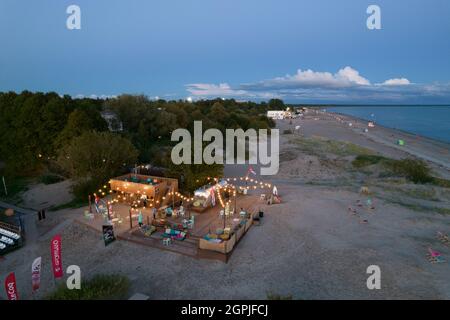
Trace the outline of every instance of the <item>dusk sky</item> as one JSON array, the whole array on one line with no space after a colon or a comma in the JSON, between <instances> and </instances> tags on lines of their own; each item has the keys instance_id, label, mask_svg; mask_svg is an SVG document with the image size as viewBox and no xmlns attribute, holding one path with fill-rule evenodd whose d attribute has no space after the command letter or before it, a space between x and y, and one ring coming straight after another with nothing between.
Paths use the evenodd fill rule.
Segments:
<instances>
[{"instance_id":1,"label":"dusk sky","mask_svg":"<svg viewBox=\"0 0 450 320\"><path fill-rule=\"evenodd\" d=\"M450 0L412 0L384 1L380 0L312 1L288 0L84 0L42 0L36 1L14 0L0 0L0 91L53 91L74 96L110 96L125 93L140 94L167 99L231 97L241 100L264 100L274 97L282 98L287 102L322 103L450 103ZM73 3L81 8L81 30L68 30L66 26L66 8ZM381 30L369 30L366 25L367 16L366 9L371 3L381 7Z\"/></svg>"}]
</instances>

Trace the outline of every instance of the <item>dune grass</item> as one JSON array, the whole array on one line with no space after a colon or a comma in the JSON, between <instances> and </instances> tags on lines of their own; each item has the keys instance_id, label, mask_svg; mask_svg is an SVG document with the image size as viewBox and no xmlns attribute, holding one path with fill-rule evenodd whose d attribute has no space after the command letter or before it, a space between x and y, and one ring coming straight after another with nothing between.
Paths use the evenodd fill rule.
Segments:
<instances>
[{"instance_id":1,"label":"dune grass","mask_svg":"<svg viewBox=\"0 0 450 320\"><path fill-rule=\"evenodd\" d=\"M61 284L56 291L45 298L48 300L110 300L123 299L127 298L130 285L129 279L127 277L120 275L98 275L90 279L81 283L81 290L69 290L65 283Z\"/></svg>"},{"instance_id":2,"label":"dune grass","mask_svg":"<svg viewBox=\"0 0 450 320\"><path fill-rule=\"evenodd\" d=\"M294 138L291 142L301 151L308 154L319 156L325 156L329 154L335 155L340 157L353 156L364 155L368 155L373 154L373 151L355 144L347 142L329 139L317 136L307 138Z\"/></svg>"},{"instance_id":3,"label":"dune grass","mask_svg":"<svg viewBox=\"0 0 450 320\"><path fill-rule=\"evenodd\" d=\"M370 155L362 154L364 155L359 155L352 161L352 165L357 168L360 168L365 167L371 165L377 164L388 159L384 157L377 155Z\"/></svg>"},{"instance_id":4,"label":"dune grass","mask_svg":"<svg viewBox=\"0 0 450 320\"><path fill-rule=\"evenodd\" d=\"M450 188L450 180L449 180L432 176L430 169L424 161L415 159L403 159L399 160L391 159L382 156L374 155L357 155L351 164L356 168L363 168L372 165L381 164L386 171L379 174L382 176L396 176L403 177L410 181L414 182L416 184L429 184L445 188Z\"/></svg>"}]
</instances>

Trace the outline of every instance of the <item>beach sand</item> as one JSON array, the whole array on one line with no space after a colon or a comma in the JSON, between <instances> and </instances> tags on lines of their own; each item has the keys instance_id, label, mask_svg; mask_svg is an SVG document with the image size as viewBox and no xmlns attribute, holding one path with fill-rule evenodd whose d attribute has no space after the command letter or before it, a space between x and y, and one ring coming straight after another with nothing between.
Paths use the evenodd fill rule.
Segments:
<instances>
[{"instance_id":1,"label":"beach sand","mask_svg":"<svg viewBox=\"0 0 450 320\"><path fill-rule=\"evenodd\" d=\"M100 235L88 228L72 222L74 216L82 214L83 208L49 213L49 223L52 227L22 249L6 256L0 263L0 277L4 278L11 270L17 274L19 296L30 299L31 276L30 271L33 258L41 254L44 262L42 288L37 297L42 297L53 289L51 277L49 240L53 234L61 233L63 237L63 265L77 264L81 267L83 278L100 273L118 273L126 275L132 280L132 293L139 292L147 295L152 299L267 299L268 295L290 296L294 299L450 299L450 275L448 262L440 264L430 264L426 257L428 246L440 252L450 261L450 249L436 238L436 232L450 233L450 217L446 210L450 209L449 190L433 186L421 186L399 179L393 180L379 176L380 167L364 171L355 170L351 164L355 154L368 151L392 158L416 157L427 161L436 176L449 177L449 145L378 126L367 133L362 132L367 124L357 119L331 114L309 114L304 119L284 120L277 123L281 133L281 160L279 173L274 176L256 178L276 184L284 203L270 206L266 212L262 226L251 228L239 244L227 264L215 261L200 260L119 240L105 248ZM381 290L369 290L365 284L369 275L365 272L371 264L381 268ZM245 175L249 166L230 165L224 169L227 176ZM372 193L368 196L359 194L360 186L367 186ZM291 129L300 124L301 129L294 134L283 134L284 130ZM400 147L394 143L399 139L405 140L407 145ZM34 199L38 204L46 199ZM366 205L369 197L372 204ZM0 297L5 298L1 290Z\"/></svg>"}]
</instances>

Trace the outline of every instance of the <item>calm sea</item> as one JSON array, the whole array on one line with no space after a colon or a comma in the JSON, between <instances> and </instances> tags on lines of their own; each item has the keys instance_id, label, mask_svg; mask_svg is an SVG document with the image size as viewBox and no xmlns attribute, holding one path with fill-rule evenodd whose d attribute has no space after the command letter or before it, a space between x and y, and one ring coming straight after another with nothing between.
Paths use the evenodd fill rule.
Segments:
<instances>
[{"instance_id":1,"label":"calm sea","mask_svg":"<svg viewBox=\"0 0 450 320\"><path fill-rule=\"evenodd\" d=\"M327 108L328 111L341 113L368 120L372 120L384 126L405 131L423 136L450 143L450 106L341 106L337 107L331 107Z\"/></svg>"}]
</instances>

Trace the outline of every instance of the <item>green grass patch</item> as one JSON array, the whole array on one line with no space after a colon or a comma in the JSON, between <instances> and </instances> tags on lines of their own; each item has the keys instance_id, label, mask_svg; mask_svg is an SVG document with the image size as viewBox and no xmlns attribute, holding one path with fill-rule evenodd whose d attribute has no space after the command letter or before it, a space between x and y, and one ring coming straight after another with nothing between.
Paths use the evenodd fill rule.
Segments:
<instances>
[{"instance_id":1,"label":"green grass patch","mask_svg":"<svg viewBox=\"0 0 450 320\"><path fill-rule=\"evenodd\" d=\"M45 298L48 300L111 300L126 299L129 291L130 283L127 277L120 275L98 275L90 279L81 283L81 290L69 290L65 283L61 284L56 291Z\"/></svg>"},{"instance_id":2,"label":"green grass patch","mask_svg":"<svg viewBox=\"0 0 450 320\"><path fill-rule=\"evenodd\" d=\"M386 160L388 159L382 156L367 154L363 154L361 155L357 155L355 159L352 161L352 165L357 168L360 168L380 163L381 162Z\"/></svg>"},{"instance_id":3,"label":"green grass patch","mask_svg":"<svg viewBox=\"0 0 450 320\"><path fill-rule=\"evenodd\" d=\"M313 155L322 156L327 154L331 154L343 157L348 156L369 155L374 153L371 150L352 143L342 141L326 139L327 138L317 137L305 138L298 138L291 140L302 152Z\"/></svg>"},{"instance_id":4,"label":"green grass patch","mask_svg":"<svg viewBox=\"0 0 450 320\"><path fill-rule=\"evenodd\" d=\"M450 188L450 180L445 179L441 178L438 178L434 177L432 183L437 186L445 188Z\"/></svg>"},{"instance_id":5,"label":"green grass patch","mask_svg":"<svg viewBox=\"0 0 450 320\"><path fill-rule=\"evenodd\" d=\"M439 187L450 188L450 181L442 178L432 177L430 169L424 161L413 159L403 159L399 160L391 159L382 156L374 155L359 155L352 161L352 165L356 168L361 168L372 165L379 164L383 165L386 171L380 172L380 178L393 177L403 177L417 184L432 184Z\"/></svg>"},{"instance_id":6,"label":"green grass patch","mask_svg":"<svg viewBox=\"0 0 450 320\"><path fill-rule=\"evenodd\" d=\"M411 189L402 191L402 193L409 197L417 199L420 199L430 201L440 201L440 200L437 195L437 193L431 186L430 188L424 189Z\"/></svg>"},{"instance_id":7,"label":"green grass patch","mask_svg":"<svg viewBox=\"0 0 450 320\"><path fill-rule=\"evenodd\" d=\"M422 184L429 183L433 182L433 177L431 176L429 167L424 162L420 160L408 159L403 159L401 160L393 160L389 161L388 165L393 172L401 176L403 176L409 180L417 184L418 183Z\"/></svg>"},{"instance_id":8,"label":"green grass patch","mask_svg":"<svg viewBox=\"0 0 450 320\"><path fill-rule=\"evenodd\" d=\"M441 214L446 215L450 215L450 208L444 208L440 207L438 208L434 208L435 211Z\"/></svg>"},{"instance_id":9,"label":"green grass patch","mask_svg":"<svg viewBox=\"0 0 450 320\"><path fill-rule=\"evenodd\" d=\"M414 211L423 212L435 212L439 214L446 215L450 214L450 210L449 208L430 206L420 205L422 204L409 203L402 200L383 197L383 199L393 204L394 204L410 209Z\"/></svg>"}]
</instances>

